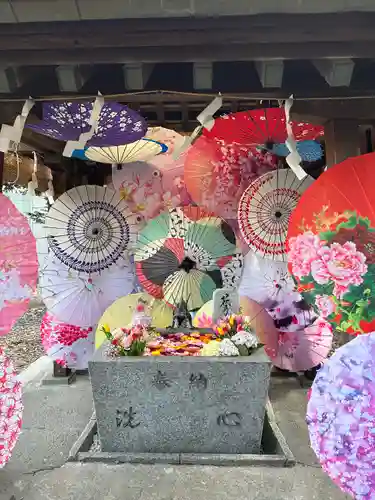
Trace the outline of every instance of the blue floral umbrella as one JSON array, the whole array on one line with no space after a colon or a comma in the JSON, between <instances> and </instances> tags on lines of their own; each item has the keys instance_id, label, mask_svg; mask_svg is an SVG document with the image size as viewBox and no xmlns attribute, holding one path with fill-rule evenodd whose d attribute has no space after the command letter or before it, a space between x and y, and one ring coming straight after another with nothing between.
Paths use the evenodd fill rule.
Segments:
<instances>
[{"instance_id":1,"label":"blue floral umbrella","mask_svg":"<svg viewBox=\"0 0 375 500\"><path fill-rule=\"evenodd\" d=\"M303 141L297 142L297 151L301 157L302 161L314 162L320 160L323 156L323 150L321 145L319 142L312 140ZM285 143L278 143L272 145L272 149L269 151L278 156L287 157L290 152Z\"/></svg>"}]
</instances>

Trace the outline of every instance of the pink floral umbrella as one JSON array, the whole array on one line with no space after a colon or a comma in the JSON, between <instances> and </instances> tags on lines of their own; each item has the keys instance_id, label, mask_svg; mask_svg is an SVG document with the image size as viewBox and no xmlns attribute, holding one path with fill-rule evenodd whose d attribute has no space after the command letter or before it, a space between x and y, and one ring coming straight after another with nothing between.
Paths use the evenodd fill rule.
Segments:
<instances>
[{"instance_id":1,"label":"pink floral umbrella","mask_svg":"<svg viewBox=\"0 0 375 500\"><path fill-rule=\"evenodd\" d=\"M224 140L211 139L203 135L188 149L185 163L184 178L188 190L194 202L228 220L236 220L238 204L242 195L250 183L262 175L275 169L277 161L276 156L263 151L259 151L254 147L225 142Z\"/></svg>"},{"instance_id":2,"label":"pink floral umbrella","mask_svg":"<svg viewBox=\"0 0 375 500\"><path fill-rule=\"evenodd\" d=\"M0 348L0 468L4 467L9 460L20 433L21 429L23 408L22 399L22 392L21 383L17 380L17 376L12 362L5 354L2 348Z\"/></svg>"},{"instance_id":3,"label":"pink floral umbrella","mask_svg":"<svg viewBox=\"0 0 375 500\"><path fill-rule=\"evenodd\" d=\"M38 262L36 248L36 241L32 233L26 217L22 215L8 198L0 193L0 336L8 333L16 322L28 309L29 301L36 289L38 274Z\"/></svg>"},{"instance_id":4,"label":"pink floral umbrella","mask_svg":"<svg viewBox=\"0 0 375 500\"><path fill-rule=\"evenodd\" d=\"M375 500L375 332L361 335L337 350L318 372L313 385L307 409L307 421L310 437L311 445L319 460L323 469L340 488L354 498L364 500Z\"/></svg>"},{"instance_id":5,"label":"pink floral umbrella","mask_svg":"<svg viewBox=\"0 0 375 500\"><path fill-rule=\"evenodd\" d=\"M42 319L41 328L41 338L42 344L48 356L55 361L65 367L76 369L87 369L88 363L92 356L95 348L94 343L94 336L92 328L83 328L65 323L60 321L48 311Z\"/></svg>"},{"instance_id":6,"label":"pink floral umbrella","mask_svg":"<svg viewBox=\"0 0 375 500\"><path fill-rule=\"evenodd\" d=\"M265 346L266 352L276 367L293 372L304 372L322 363L327 357L331 348L333 335L331 326L325 320L318 318L310 325L301 330L292 331L289 327L286 329L280 328L279 335L278 349L276 353Z\"/></svg>"},{"instance_id":7,"label":"pink floral umbrella","mask_svg":"<svg viewBox=\"0 0 375 500\"><path fill-rule=\"evenodd\" d=\"M113 184L115 189L119 191L121 196L127 203L132 213L139 215L145 222L157 216L161 213L167 210L181 205L185 201L186 197L184 184L182 178L178 176L174 178L168 171L163 171L151 163L145 162L135 162L122 166L120 170L116 167L113 167Z\"/></svg>"}]
</instances>

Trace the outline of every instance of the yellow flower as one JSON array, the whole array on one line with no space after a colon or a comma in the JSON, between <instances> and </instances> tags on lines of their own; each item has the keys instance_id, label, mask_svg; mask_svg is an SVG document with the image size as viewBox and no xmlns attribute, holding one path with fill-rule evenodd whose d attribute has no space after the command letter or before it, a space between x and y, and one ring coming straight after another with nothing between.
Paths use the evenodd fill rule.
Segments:
<instances>
[{"instance_id":1,"label":"yellow flower","mask_svg":"<svg viewBox=\"0 0 375 500\"><path fill-rule=\"evenodd\" d=\"M218 342L214 340L215 341L210 341L209 343L204 345L200 352L201 357L202 356L211 356L211 357L215 356L219 356L220 344L220 342Z\"/></svg>"},{"instance_id":2,"label":"yellow flower","mask_svg":"<svg viewBox=\"0 0 375 500\"><path fill-rule=\"evenodd\" d=\"M102 330L107 333L111 333L109 332L111 331L109 325L106 323L102 325Z\"/></svg>"},{"instance_id":3,"label":"yellow flower","mask_svg":"<svg viewBox=\"0 0 375 500\"><path fill-rule=\"evenodd\" d=\"M128 188L124 187L119 190L121 199L125 200L126 201L132 201L133 195L133 190L132 190Z\"/></svg>"},{"instance_id":4,"label":"yellow flower","mask_svg":"<svg viewBox=\"0 0 375 500\"><path fill-rule=\"evenodd\" d=\"M220 335L224 335L224 332L222 328L221 327L217 327L217 333Z\"/></svg>"},{"instance_id":5,"label":"yellow flower","mask_svg":"<svg viewBox=\"0 0 375 500\"><path fill-rule=\"evenodd\" d=\"M234 326L234 321L235 323L234 316L232 316L234 315L230 316L229 320L229 324L231 327Z\"/></svg>"},{"instance_id":6,"label":"yellow flower","mask_svg":"<svg viewBox=\"0 0 375 500\"><path fill-rule=\"evenodd\" d=\"M156 351L158 350L154 351L150 354L153 356L159 356L161 353L161 351Z\"/></svg>"}]
</instances>

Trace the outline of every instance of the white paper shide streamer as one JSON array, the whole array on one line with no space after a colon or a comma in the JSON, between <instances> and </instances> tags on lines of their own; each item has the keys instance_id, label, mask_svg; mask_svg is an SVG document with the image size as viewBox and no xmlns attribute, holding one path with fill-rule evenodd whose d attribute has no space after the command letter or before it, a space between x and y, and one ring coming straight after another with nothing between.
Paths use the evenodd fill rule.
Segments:
<instances>
[{"instance_id":1,"label":"white paper shide streamer","mask_svg":"<svg viewBox=\"0 0 375 500\"><path fill-rule=\"evenodd\" d=\"M22 109L21 114L17 115L15 120L13 126L5 124L2 125L0 132L0 151L4 153L8 152L12 141L16 144L20 143L25 124L29 114L31 110L35 103L33 99L29 98L25 102Z\"/></svg>"},{"instance_id":2,"label":"white paper shide streamer","mask_svg":"<svg viewBox=\"0 0 375 500\"><path fill-rule=\"evenodd\" d=\"M93 136L96 130L99 118L102 108L104 104L104 98L99 92L97 97L94 103L89 122L89 124L91 127L89 131L82 133L79 137L77 141L68 141L65 146L63 153L63 156L67 157L71 157L74 150L79 149L84 149L87 143Z\"/></svg>"},{"instance_id":3,"label":"white paper shide streamer","mask_svg":"<svg viewBox=\"0 0 375 500\"><path fill-rule=\"evenodd\" d=\"M48 188L45 194L46 197L50 206L51 205L54 203L54 198L55 192L54 194L53 180L53 176L51 171L49 168L48 181Z\"/></svg>"},{"instance_id":4,"label":"white paper shide streamer","mask_svg":"<svg viewBox=\"0 0 375 500\"><path fill-rule=\"evenodd\" d=\"M37 155L35 151L33 151L33 169L31 181L28 184L28 194L31 196L35 196L35 191L38 187L37 172L38 162Z\"/></svg>"},{"instance_id":5,"label":"white paper shide streamer","mask_svg":"<svg viewBox=\"0 0 375 500\"><path fill-rule=\"evenodd\" d=\"M214 127L215 120L213 116L221 107L223 103L223 99L220 94L197 116L197 120L200 124L193 132L191 135L186 137L181 147L175 150L172 156L173 160L177 160L182 153L186 151L189 146L194 142L203 128L210 130Z\"/></svg>"},{"instance_id":6,"label":"white paper shide streamer","mask_svg":"<svg viewBox=\"0 0 375 500\"><path fill-rule=\"evenodd\" d=\"M297 144L293 133L290 116L290 111L293 104L293 95L288 99L286 100L284 106L286 118L286 127L288 136L285 143L290 153L287 157L286 160L288 164L299 180L303 180L307 175L307 174L300 165L302 159L300 155L297 150Z\"/></svg>"}]
</instances>

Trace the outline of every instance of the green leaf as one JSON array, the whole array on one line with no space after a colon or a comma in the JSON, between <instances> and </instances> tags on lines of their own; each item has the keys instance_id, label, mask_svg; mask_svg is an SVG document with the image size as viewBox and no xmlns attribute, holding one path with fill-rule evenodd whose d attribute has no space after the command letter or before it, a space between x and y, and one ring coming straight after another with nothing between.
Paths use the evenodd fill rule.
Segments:
<instances>
[{"instance_id":1,"label":"green leaf","mask_svg":"<svg viewBox=\"0 0 375 500\"><path fill-rule=\"evenodd\" d=\"M347 221L340 223L337 227L337 231L338 231L343 228L351 229L355 228L358 223L358 220L356 215L352 215Z\"/></svg>"},{"instance_id":2,"label":"green leaf","mask_svg":"<svg viewBox=\"0 0 375 500\"><path fill-rule=\"evenodd\" d=\"M367 217L363 217L359 216L358 219L358 224L367 228L368 229L370 228L371 224L371 222L369 218Z\"/></svg>"},{"instance_id":3,"label":"green leaf","mask_svg":"<svg viewBox=\"0 0 375 500\"><path fill-rule=\"evenodd\" d=\"M319 233L319 237L322 241L326 241L329 242L333 239L336 234L336 232L330 231L325 231L327 232L323 232Z\"/></svg>"}]
</instances>

